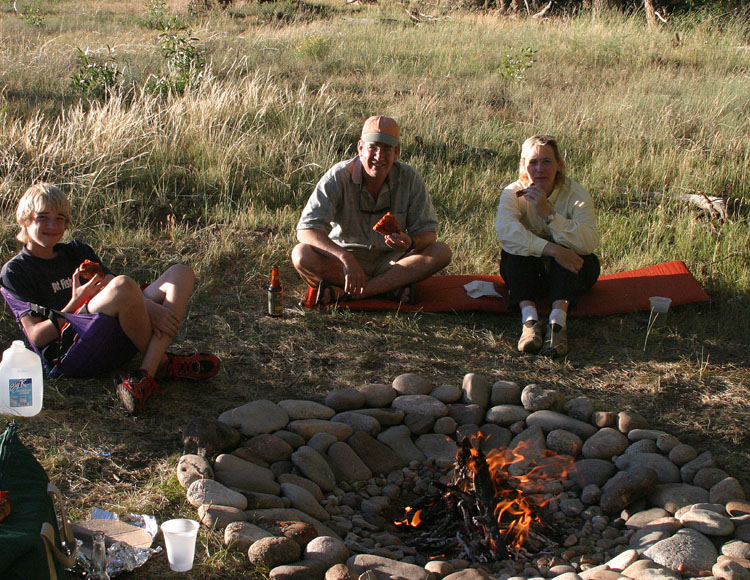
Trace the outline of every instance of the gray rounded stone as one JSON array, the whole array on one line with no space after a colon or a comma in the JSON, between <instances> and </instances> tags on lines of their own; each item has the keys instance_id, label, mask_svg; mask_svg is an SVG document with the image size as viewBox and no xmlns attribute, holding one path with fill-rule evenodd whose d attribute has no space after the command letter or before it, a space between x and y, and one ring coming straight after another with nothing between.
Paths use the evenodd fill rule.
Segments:
<instances>
[{"instance_id":1,"label":"gray rounded stone","mask_svg":"<svg viewBox=\"0 0 750 580\"><path fill-rule=\"evenodd\" d=\"M750 543L737 540L731 540L722 545L721 550L722 555L725 555L734 558L738 558L748 560L750 560Z\"/></svg>"},{"instance_id":2,"label":"gray rounded stone","mask_svg":"<svg viewBox=\"0 0 750 580\"><path fill-rule=\"evenodd\" d=\"M438 434L427 434L419 436L414 443L423 453L427 457L437 460L441 460L452 462L455 458L458 448L455 442L450 438L444 435Z\"/></svg>"},{"instance_id":3,"label":"gray rounded stone","mask_svg":"<svg viewBox=\"0 0 750 580\"><path fill-rule=\"evenodd\" d=\"M362 574L368 571L373 571L377 580L388 580L397 578L399 580L435 580L435 576L423 567L375 555L365 554L357 554L349 558L346 563L349 568L356 574Z\"/></svg>"},{"instance_id":4,"label":"gray rounded stone","mask_svg":"<svg viewBox=\"0 0 750 580\"><path fill-rule=\"evenodd\" d=\"M277 494L279 490L273 472L269 469L244 460L232 454L221 454L214 460L214 469L215 479L227 486L254 492Z\"/></svg>"},{"instance_id":5,"label":"gray rounded stone","mask_svg":"<svg viewBox=\"0 0 750 580\"><path fill-rule=\"evenodd\" d=\"M540 410L532 413L526 418L526 425L531 426L539 425L543 431L547 433L555 429L561 429L569 431L579 436L584 440L591 436L598 431L596 427L588 423L574 419L563 414L550 410Z\"/></svg>"},{"instance_id":6,"label":"gray rounded stone","mask_svg":"<svg viewBox=\"0 0 750 580\"><path fill-rule=\"evenodd\" d=\"M390 447L362 432L356 432L346 441L374 474L381 474L383 475L402 468L404 464L403 459L393 450Z\"/></svg>"},{"instance_id":7,"label":"gray rounded stone","mask_svg":"<svg viewBox=\"0 0 750 580\"><path fill-rule=\"evenodd\" d=\"M669 512L674 513L681 507L691 504L708 502L708 492L701 488L683 483L676 483L672 484L662 484L656 485L653 491L649 494L648 499L653 505L663 508Z\"/></svg>"},{"instance_id":8,"label":"gray rounded stone","mask_svg":"<svg viewBox=\"0 0 750 580\"><path fill-rule=\"evenodd\" d=\"M327 536L319 536L308 543L304 552L304 558L319 560L325 563L327 567L346 562L349 555L349 551L344 542L339 539Z\"/></svg>"},{"instance_id":9,"label":"gray rounded stone","mask_svg":"<svg viewBox=\"0 0 750 580\"><path fill-rule=\"evenodd\" d=\"M649 425L647 420L641 415L628 411L622 411L617 414L617 427L621 432L626 434L635 429L647 429Z\"/></svg>"},{"instance_id":10,"label":"gray rounded stone","mask_svg":"<svg viewBox=\"0 0 750 580\"><path fill-rule=\"evenodd\" d=\"M502 404L491 407L487 412L485 419L486 422L506 427L508 427L519 421L525 421L530 413L522 407L517 405Z\"/></svg>"},{"instance_id":11,"label":"gray rounded stone","mask_svg":"<svg viewBox=\"0 0 750 580\"><path fill-rule=\"evenodd\" d=\"M268 576L269 580L324 580L327 569L325 563L317 560L305 559L288 564L275 567L270 571Z\"/></svg>"},{"instance_id":12,"label":"gray rounded stone","mask_svg":"<svg viewBox=\"0 0 750 580\"><path fill-rule=\"evenodd\" d=\"M316 450L309 446L302 446L293 453L292 457L292 461L295 466L306 477L317 484L324 491L332 491L335 487L336 480L333 472L323 456Z\"/></svg>"},{"instance_id":13,"label":"gray rounded stone","mask_svg":"<svg viewBox=\"0 0 750 580\"><path fill-rule=\"evenodd\" d=\"M228 488L217 481L204 479L194 481L189 487L187 491L187 499L190 504L197 507L206 504L232 507L242 511L247 508L247 499L241 494Z\"/></svg>"},{"instance_id":14,"label":"gray rounded stone","mask_svg":"<svg viewBox=\"0 0 750 580\"><path fill-rule=\"evenodd\" d=\"M260 434L246 441L243 446L249 449L255 454L263 460L269 463L277 461L288 460L293 452L292 446L282 439L272 434Z\"/></svg>"},{"instance_id":15,"label":"gray rounded stone","mask_svg":"<svg viewBox=\"0 0 750 580\"><path fill-rule=\"evenodd\" d=\"M687 528L693 529L705 535L714 536L726 536L731 535L734 531L735 527L728 517L711 510L697 509L686 511L680 518L681 523Z\"/></svg>"},{"instance_id":16,"label":"gray rounded stone","mask_svg":"<svg viewBox=\"0 0 750 580\"><path fill-rule=\"evenodd\" d=\"M637 530L630 538L628 547L635 550L640 554L660 541L671 536L683 527L678 520L674 518L663 518L654 521Z\"/></svg>"},{"instance_id":17,"label":"gray rounded stone","mask_svg":"<svg viewBox=\"0 0 750 580\"><path fill-rule=\"evenodd\" d=\"M201 479L213 479L214 475L213 470L208 460L205 456L192 454L188 454L181 457L178 463L177 470L177 477L181 486L186 489L195 481Z\"/></svg>"},{"instance_id":18,"label":"gray rounded stone","mask_svg":"<svg viewBox=\"0 0 750 580\"><path fill-rule=\"evenodd\" d=\"M320 487L314 482L307 478L291 473L279 475L278 480L279 484L288 483L292 483L305 489L312 494L316 500L321 501L324 499L324 495Z\"/></svg>"},{"instance_id":19,"label":"gray rounded stone","mask_svg":"<svg viewBox=\"0 0 750 580\"><path fill-rule=\"evenodd\" d=\"M351 413L357 413L369 416L375 418L380 424L381 428L385 428L401 424L404 420L405 414L403 411L397 409L371 408L351 411Z\"/></svg>"},{"instance_id":20,"label":"gray rounded stone","mask_svg":"<svg viewBox=\"0 0 750 580\"><path fill-rule=\"evenodd\" d=\"M718 555L716 549L711 541L703 535L693 529L684 529L679 531L672 536L657 543L644 552L645 556L659 564L677 572L684 569L707 570L711 569Z\"/></svg>"},{"instance_id":21,"label":"gray rounded stone","mask_svg":"<svg viewBox=\"0 0 750 580\"><path fill-rule=\"evenodd\" d=\"M336 412L330 407L313 401L305 400L281 400L278 404L288 415L289 420L312 419L329 420Z\"/></svg>"},{"instance_id":22,"label":"gray rounded stone","mask_svg":"<svg viewBox=\"0 0 750 580\"><path fill-rule=\"evenodd\" d=\"M692 483L693 479L698 471L704 468L716 467L715 459L713 457L710 451L706 451L691 461L681 466L680 470L683 482L688 483Z\"/></svg>"},{"instance_id":23,"label":"gray rounded stone","mask_svg":"<svg viewBox=\"0 0 750 580\"><path fill-rule=\"evenodd\" d=\"M695 475L692 484L708 490L716 484L730 475L723 470L718 468L704 468L697 471Z\"/></svg>"},{"instance_id":24,"label":"gray rounded stone","mask_svg":"<svg viewBox=\"0 0 750 580\"><path fill-rule=\"evenodd\" d=\"M392 408L401 410L408 414L411 413L429 416L435 418L446 416L448 413L448 408L444 403L429 395L403 395L396 398L391 404Z\"/></svg>"},{"instance_id":25,"label":"gray rounded stone","mask_svg":"<svg viewBox=\"0 0 750 580\"><path fill-rule=\"evenodd\" d=\"M750 580L750 570L749 570L741 564L731 559L724 559L715 563L711 570L713 575L724 580Z\"/></svg>"},{"instance_id":26,"label":"gray rounded stone","mask_svg":"<svg viewBox=\"0 0 750 580\"><path fill-rule=\"evenodd\" d=\"M590 421L595 426L600 428L605 427L613 427L617 425L617 414L613 412L599 411L595 411L592 415Z\"/></svg>"},{"instance_id":27,"label":"gray rounded stone","mask_svg":"<svg viewBox=\"0 0 750 580\"><path fill-rule=\"evenodd\" d=\"M584 443L582 449L582 457L589 458L609 459L614 456L619 455L628 447L629 443L627 437L614 428L608 428L606 427L599 430L588 438Z\"/></svg>"},{"instance_id":28,"label":"gray rounded stone","mask_svg":"<svg viewBox=\"0 0 750 580\"><path fill-rule=\"evenodd\" d=\"M330 433L324 432L317 432L309 440L307 444L323 455L326 453L331 445L339 440L338 438Z\"/></svg>"},{"instance_id":29,"label":"gray rounded stone","mask_svg":"<svg viewBox=\"0 0 750 580\"><path fill-rule=\"evenodd\" d=\"M292 507L305 513L322 522L326 521L330 519L330 515L318 502L309 491L301 487L291 483L284 483L280 485L282 495L290 500Z\"/></svg>"},{"instance_id":30,"label":"gray rounded stone","mask_svg":"<svg viewBox=\"0 0 750 580\"><path fill-rule=\"evenodd\" d=\"M425 455L414 443L411 436L411 432L407 426L403 425L399 425L385 430L379 434L377 440L385 444L401 457L406 464L414 461L421 462L425 460Z\"/></svg>"},{"instance_id":31,"label":"gray rounded stone","mask_svg":"<svg viewBox=\"0 0 750 580\"><path fill-rule=\"evenodd\" d=\"M437 434L451 435L455 434L456 429L457 425L456 421L451 417L441 417L435 421L433 431Z\"/></svg>"},{"instance_id":32,"label":"gray rounded stone","mask_svg":"<svg viewBox=\"0 0 750 580\"><path fill-rule=\"evenodd\" d=\"M381 430L380 422L375 418L368 415L354 412L343 412L335 415L330 421L347 424L355 431L362 431L373 437L377 437Z\"/></svg>"},{"instance_id":33,"label":"gray rounded stone","mask_svg":"<svg viewBox=\"0 0 750 580\"><path fill-rule=\"evenodd\" d=\"M664 453L668 453L675 447L680 444L679 439L673 435L667 433L663 433L657 437L656 444L659 450Z\"/></svg>"},{"instance_id":34,"label":"gray rounded stone","mask_svg":"<svg viewBox=\"0 0 750 580\"><path fill-rule=\"evenodd\" d=\"M248 512L237 508L228 506L204 504L198 507L198 518L204 526L210 529L224 529L229 525L235 522L240 522L248 520Z\"/></svg>"},{"instance_id":35,"label":"gray rounded stone","mask_svg":"<svg viewBox=\"0 0 750 580\"><path fill-rule=\"evenodd\" d=\"M741 484L735 477L727 477L710 488L709 493L709 502L725 504L733 500L745 500L745 494Z\"/></svg>"},{"instance_id":36,"label":"gray rounded stone","mask_svg":"<svg viewBox=\"0 0 750 580\"><path fill-rule=\"evenodd\" d=\"M472 425L477 425L485 421L485 408L475 404L460 404L456 403L447 405L448 415L456 421L457 425L474 424Z\"/></svg>"},{"instance_id":37,"label":"gray rounded stone","mask_svg":"<svg viewBox=\"0 0 750 580\"><path fill-rule=\"evenodd\" d=\"M665 457L657 453L634 453L622 455L616 459L615 464L620 470L628 470L638 466L649 467L656 471L659 477L659 483L678 483L681 481L679 468Z\"/></svg>"},{"instance_id":38,"label":"gray rounded stone","mask_svg":"<svg viewBox=\"0 0 750 580\"><path fill-rule=\"evenodd\" d=\"M652 508L647 510L643 510L635 513L626 520L626 527L633 528L639 529L650 524L654 521L667 517L671 514L662 508Z\"/></svg>"},{"instance_id":39,"label":"gray rounded stone","mask_svg":"<svg viewBox=\"0 0 750 580\"><path fill-rule=\"evenodd\" d=\"M351 481L357 481L368 480L373 476L372 472L348 444L343 442L336 442L330 446L327 454L330 460L331 466L338 480Z\"/></svg>"},{"instance_id":40,"label":"gray rounded stone","mask_svg":"<svg viewBox=\"0 0 750 580\"><path fill-rule=\"evenodd\" d=\"M547 388L536 384L529 384L521 391L521 401L524 408L531 413L542 410L552 410L557 411L562 409L562 401L560 395L556 390Z\"/></svg>"},{"instance_id":41,"label":"gray rounded stone","mask_svg":"<svg viewBox=\"0 0 750 580\"><path fill-rule=\"evenodd\" d=\"M391 385L379 384L368 384L357 389L365 395L365 406L373 408L383 408L388 407L398 394Z\"/></svg>"},{"instance_id":42,"label":"gray rounded stone","mask_svg":"<svg viewBox=\"0 0 750 580\"><path fill-rule=\"evenodd\" d=\"M446 404L455 403L461 399L463 393L461 389L452 385L441 385L436 387L431 391L430 395Z\"/></svg>"},{"instance_id":43,"label":"gray rounded stone","mask_svg":"<svg viewBox=\"0 0 750 580\"><path fill-rule=\"evenodd\" d=\"M592 401L587 396L581 396L568 400L564 405L563 410L568 416L585 422L589 422L593 413L594 409Z\"/></svg>"},{"instance_id":44,"label":"gray rounded stone","mask_svg":"<svg viewBox=\"0 0 750 580\"><path fill-rule=\"evenodd\" d=\"M612 462L601 459L585 459L575 462L568 476L576 483L578 488L583 488L590 484L594 484L601 487L608 481L617 470Z\"/></svg>"},{"instance_id":45,"label":"gray rounded stone","mask_svg":"<svg viewBox=\"0 0 750 580\"><path fill-rule=\"evenodd\" d=\"M395 378L392 384L393 389L400 395L427 395L431 393L433 386L430 382L418 375L413 373L406 373Z\"/></svg>"},{"instance_id":46,"label":"gray rounded stone","mask_svg":"<svg viewBox=\"0 0 750 580\"><path fill-rule=\"evenodd\" d=\"M274 568L280 565L287 564L297 561L301 554L301 550L298 544L292 540L284 537L271 537L267 538L262 538L253 543L248 550L248 558L251 565L256 566L262 566L270 568Z\"/></svg>"},{"instance_id":47,"label":"gray rounded stone","mask_svg":"<svg viewBox=\"0 0 750 580\"><path fill-rule=\"evenodd\" d=\"M218 420L230 426L240 430L243 435L250 437L263 433L269 433L285 427L289 421L287 413L275 403L267 400L258 400L244 404L239 407L226 411L219 416Z\"/></svg>"},{"instance_id":48,"label":"gray rounded stone","mask_svg":"<svg viewBox=\"0 0 750 580\"><path fill-rule=\"evenodd\" d=\"M658 453L659 451L658 447L655 441L651 439L644 438L636 441L632 443L626 448L624 452L625 454L648 453Z\"/></svg>"},{"instance_id":49,"label":"gray rounded stone","mask_svg":"<svg viewBox=\"0 0 750 580\"><path fill-rule=\"evenodd\" d=\"M576 457L579 453L583 445L582 439L578 436L568 431L560 429L556 429L548 432L546 440L548 448L556 453Z\"/></svg>"},{"instance_id":50,"label":"gray rounded stone","mask_svg":"<svg viewBox=\"0 0 750 580\"><path fill-rule=\"evenodd\" d=\"M633 502L645 496L652 490L658 479L658 474L651 468L644 466L637 466L627 471L620 471L602 486L602 497L600 503L602 510L607 514L617 513Z\"/></svg>"},{"instance_id":51,"label":"gray rounded stone","mask_svg":"<svg viewBox=\"0 0 750 580\"><path fill-rule=\"evenodd\" d=\"M670 450L668 456L669 460L679 467L695 459L699 453L691 446L686 444L680 443Z\"/></svg>"},{"instance_id":52,"label":"gray rounded stone","mask_svg":"<svg viewBox=\"0 0 750 580\"><path fill-rule=\"evenodd\" d=\"M332 391L326 396L325 403L327 406L338 412L352 410L362 408L365 404L366 397L364 393L352 388L340 388Z\"/></svg>"},{"instance_id":53,"label":"gray rounded stone","mask_svg":"<svg viewBox=\"0 0 750 580\"><path fill-rule=\"evenodd\" d=\"M475 373L469 373L464 376L462 387L463 394L462 401L467 404L475 404L486 409L489 405L492 387L489 381L485 378Z\"/></svg>"},{"instance_id":54,"label":"gray rounded stone","mask_svg":"<svg viewBox=\"0 0 750 580\"><path fill-rule=\"evenodd\" d=\"M338 440L343 441L347 439L352 433L353 429L349 426L343 423L336 423L329 421L311 419L306 420L296 420L289 423L287 428L291 431L300 435L307 441L316 433L328 433L335 436Z\"/></svg>"},{"instance_id":55,"label":"gray rounded stone","mask_svg":"<svg viewBox=\"0 0 750 580\"><path fill-rule=\"evenodd\" d=\"M492 406L508 404L513 405L521 405L521 388L519 384L515 382L502 380L499 380L492 384L490 404Z\"/></svg>"},{"instance_id":56,"label":"gray rounded stone","mask_svg":"<svg viewBox=\"0 0 750 580\"><path fill-rule=\"evenodd\" d=\"M224 530L224 544L230 549L244 552L256 541L262 538L269 537L273 537L273 534L253 524L243 521L241 522L233 522L227 525Z\"/></svg>"}]
</instances>

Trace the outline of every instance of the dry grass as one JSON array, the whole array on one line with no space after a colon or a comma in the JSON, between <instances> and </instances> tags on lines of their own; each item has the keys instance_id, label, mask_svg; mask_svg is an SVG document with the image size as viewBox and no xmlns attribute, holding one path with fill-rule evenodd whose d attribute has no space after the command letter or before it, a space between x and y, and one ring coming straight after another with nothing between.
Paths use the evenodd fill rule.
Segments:
<instances>
[{"instance_id":1,"label":"dry grass","mask_svg":"<svg viewBox=\"0 0 750 580\"><path fill-rule=\"evenodd\" d=\"M583 18L539 23L460 15L425 27L407 24L399 4L365 8L328 5L287 13L291 4L238 2L232 12L182 18L191 26L210 62L204 84L182 97L159 99L142 90L146 77L159 69L158 31L147 28L134 4L51 2L43 29L30 28L7 9L0 10L0 253L3 262L16 252L12 214L19 192L31 181L46 178L69 186L76 214L74 234L93 244L112 267L145 282L174 261L192 263L199 275L198 288L176 347L213 350L224 361L220 375L205 385L171 384L136 417L122 416L109 377L47 382L44 413L24 422L23 435L67 495L73 517L84 518L91 507L168 516L194 515L174 477L183 426L196 415L210 416L252 399L322 398L334 388L390 381L403 372L417 372L436 382L460 385L464 373L555 386L569 396L588 395L599 410L633 410L702 451L711 448L721 465L750 488L750 441L747 434L750 327L741 323L750 315L748 245L749 90L741 24L721 31L704 22L684 27L681 45L672 45L672 31L643 36L643 25L628 18L591 22ZM330 164L351 154L363 116L385 109L401 121L405 159L423 172L444 226L440 236L455 249L449 273L495 273L498 249L491 223L501 186L514 178L520 141L535 131L559 135L571 170L594 194L599 210L604 271L611 272L682 258L715 300L710 304L681 307L657 321L643 350L648 314L570 320L572 354L563 362L519 355L515 350L519 322L513 317L482 314L319 313L295 306L305 289L288 262L298 212L317 179ZM68 87L77 45L104 56L108 44L125 70L126 88L103 101L80 99ZM198 568L185 578L263 578L221 547L221 533L201 530ZM746 205L722 225L673 200L674 194L695 192L734 196ZM281 264L288 306L282 319L264 317L267 278L274 263ZM504 57L526 47L538 50L524 81L505 81L498 72ZM171 578L163 557L130 576L136 579ZM8 313L0 321L2 344L19 335ZM661 202L645 202L650 191L665 194Z\"/></svg>"}]
</instances>

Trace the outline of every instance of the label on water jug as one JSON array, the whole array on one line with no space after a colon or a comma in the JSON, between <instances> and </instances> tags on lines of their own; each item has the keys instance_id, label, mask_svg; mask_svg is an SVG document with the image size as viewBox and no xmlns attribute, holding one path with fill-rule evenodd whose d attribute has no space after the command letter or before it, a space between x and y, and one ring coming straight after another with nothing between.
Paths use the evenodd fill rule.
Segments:
<instances>
[{"instance_id":1,"label":"label on water jug","mask_svg":"<svg viewBox=\"0 0 750 580\"><path fill-rule=\"evenodd\" d=\"M24 407L29 407L33 405L32 384L32 378L21 378L19 379L9 379L9 403L11 408Z\"/></svg>"}]
</instances>

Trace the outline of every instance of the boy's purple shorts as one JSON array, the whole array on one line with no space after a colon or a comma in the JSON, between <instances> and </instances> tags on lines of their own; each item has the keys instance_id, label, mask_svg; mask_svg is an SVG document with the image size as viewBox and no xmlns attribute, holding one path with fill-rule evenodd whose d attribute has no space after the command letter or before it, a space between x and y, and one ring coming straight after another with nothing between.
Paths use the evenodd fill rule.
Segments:
<instances>
[{"instance_id":1,"label":"boy's purple shorts","mask_svg":"<svg viewBox=\"0 0 750 580\"><path fill-rule=\"evenodd\" d=\"M92 314L86 313L65 316L67 320L76 331L77 336L74 342L67 352L50 371L50 376L89 376L112 370L130 360L139 351L124 333L117 319L108 315L99 313Z\"/></svg>"}]
</instances>

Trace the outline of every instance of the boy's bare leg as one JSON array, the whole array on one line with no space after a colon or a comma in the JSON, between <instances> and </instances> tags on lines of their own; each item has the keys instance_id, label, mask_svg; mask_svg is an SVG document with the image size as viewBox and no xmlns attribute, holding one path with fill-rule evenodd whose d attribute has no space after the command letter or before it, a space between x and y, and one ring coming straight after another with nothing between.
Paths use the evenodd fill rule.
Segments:
<instances>
[{"instance_id":1,"label":"boy's bare leg","mask_svg":"<svg viewBox=\"0 0 750 580\"><path fill-rule=\"evenodd\" d=\"M173 265L143 291L144 296L169 311L172 321L177 324L173 331L158 331L158 328L153 328L153 333L143 358L141 367L154 376L162 363L166 361L166 352L175 335L180 324L184 317L194 287L195 277L193 270L187 265Z\"/></svg>"},{"instance_id":2,"label":"boy's bare leg","mask_svg":"<svg viewBox=\"0 0 750 580\"><path fill-rule=\"evenodd\" d=\"M117 276L98 294L88 303L89 312L100 312L117 318L123 331L144 356L141 367L154 377L165 356L166 350L171 342L185 313L194 283L194 275L191 268L183 265L174 265L142 292L137 283L127 276ZM167 311L159 313L165 321L172 320L172 327L169 333L156 329L152 324L148 308L163 308ZM144 297L155 303L149 307Z\"/></svg>"}]
</instances>

